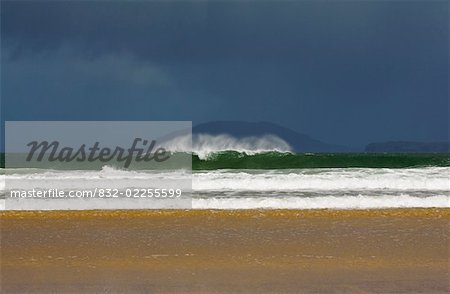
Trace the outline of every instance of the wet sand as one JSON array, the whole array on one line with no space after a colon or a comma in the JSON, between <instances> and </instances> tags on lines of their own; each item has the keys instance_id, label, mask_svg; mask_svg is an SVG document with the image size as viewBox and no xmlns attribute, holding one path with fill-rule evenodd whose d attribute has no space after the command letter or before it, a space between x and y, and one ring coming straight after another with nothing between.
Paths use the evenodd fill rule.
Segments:
<instances>
[{"instance_id":1,"label":"wet sand","mask_svg":"<svg viewBox=\"0 0 450 294\"><path fill-rule=\"evenodd\" d=\"M449 241L450 209L395 209L391 210L320 210L216 211L84 211L62 212L1 212L1 293L37 292L108 292L205 293L224 292L332 292L337 293L396 292L447 293L450 289L449 280L450 252Z\"/></svg>"}]
</instances>

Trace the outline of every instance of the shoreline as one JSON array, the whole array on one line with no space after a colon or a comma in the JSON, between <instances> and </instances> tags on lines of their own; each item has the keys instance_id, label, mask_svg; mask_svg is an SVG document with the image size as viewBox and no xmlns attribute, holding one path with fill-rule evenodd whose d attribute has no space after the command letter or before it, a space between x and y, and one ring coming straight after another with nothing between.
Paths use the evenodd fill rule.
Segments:
<instances>
[{"instance_id":1,"label":"shoreline","mask_svg":"<svg viewBox=\"0 0 450 294\"><path fill-rule=\"evenodd\" d=\"M359 209L334 209L330 208L318 209L100 209L78 210L0 210L0 218L31 217L40 217L44 216L49 218L58 217L118 217L123 216L144 217L192 216L210 216L231 217L235 216L244 217L249 217L254 215L272 217L292 217L296 216L307 217L316 217L320 216L335 217L368 217L375 216L408 217L431 217L435 216L444 217L450 217L450 207L422 208L381 208Z\"/></svg>"}]
</instances>

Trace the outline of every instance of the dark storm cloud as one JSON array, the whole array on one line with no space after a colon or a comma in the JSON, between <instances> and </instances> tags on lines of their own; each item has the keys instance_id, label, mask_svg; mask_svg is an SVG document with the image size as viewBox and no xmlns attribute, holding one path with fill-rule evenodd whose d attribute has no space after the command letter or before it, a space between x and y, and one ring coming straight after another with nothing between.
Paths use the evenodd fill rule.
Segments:
<instances>
[{"instance_id":1,"label":"dark storm cloud","mask_svg":"<svg viewBox=\"0 0 450 294\"><path fill-rule=\"evenodd\" d=\"M445 140L448 134L448 2L313 2L164 2L104 2L100 1L34 2L2 2L2 45L4 96L7 119L70 117L74 119L186 119L196 122L220 119L273 121L336 143L362 144L372 140L406 139L413 140ZM34 103L36 113L17 110L24 103ZM89 103L109 108L102 114L89 110ZM46 111L41 105L45 103L54 107Z\"/></svg>"},{"instance_id":2,"label":"dark storm cloud","mask_svg":"<svg viewBox=\"0 0 450 294\"><path fill-rule=\"evenodd\" d=\"M83 54L102 54L106 52L117 52L130 51L138 55L148 55L152 57L159 58L166 56L181 57L185 54L193 53L194 46L188 45L198 43L199 37L205 29L204 5L191 5L187 3L115 2L104 2L96 1L88 2L80 1L52 2L28 2L8 3L4 5L2 34L6 40L10 40L13 45L16 40L18 52L50 50L57 48L65 41L81 47Z\"/></svg>"},{"instance_id":3,"label":"dark storm cloud","mask_svg":"<svg viewBox=\"0 0 450 294\"><path fill-rule=\"evenodd\" d=\"M445 27L446 17L443 3L395 3L345 2L341 3L285 2L227 2L216 3L200 2L110 2L92 1L34 2L7 2L3 5L2 22L2 36L8 41L18 41L17 48L23 51L53 49L65 42L73 42L82 46L86 53L93 51L130 51L138 55L153 58L181 59L188 61L201 59L235 57L245 58L262 56L292 59L305 58L309 52L313 61L318 57L332 59L335 64L347 59L350 54L357 54L356 58L366 59L369 48L372 53L391 53L391 57L397 58L411 50L418 51L425 49L444 51L445 46L430 46L428 41L445 43L447 31ZM335 54L317 54L316 50Z\"/></svg>"}]
</instances>

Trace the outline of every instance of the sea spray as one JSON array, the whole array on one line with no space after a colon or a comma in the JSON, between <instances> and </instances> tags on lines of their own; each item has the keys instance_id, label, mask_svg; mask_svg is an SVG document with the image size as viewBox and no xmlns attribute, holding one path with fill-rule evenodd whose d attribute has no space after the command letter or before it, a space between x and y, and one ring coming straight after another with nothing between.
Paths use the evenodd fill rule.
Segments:
<instances>
[{"instance_id":1,"label":"sea spray","mask_svg":"<svg viewBox=\"0 0 450 294\"><path fill-rule=\"evenodd\" d=\"M190 140L190 136L181 136L162 142L161 145L173 152L190 152L194 154L200 159L205 160L211 156L220 152L231 151L235 151L242 154L251 155L267 152L277 152L284 153L291 152L292 150L288 143L276 136L272 135L267 135L259 137L252 137L236 138L225 134L219 135L197 134L192 135L192 143Z\"/></svg>"}]
</instances>

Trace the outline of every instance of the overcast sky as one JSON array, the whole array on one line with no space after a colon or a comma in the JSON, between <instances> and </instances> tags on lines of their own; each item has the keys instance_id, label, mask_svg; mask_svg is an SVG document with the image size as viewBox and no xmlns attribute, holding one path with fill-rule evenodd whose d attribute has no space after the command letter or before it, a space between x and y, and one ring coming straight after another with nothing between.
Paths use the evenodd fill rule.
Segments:
<instances>
[{"instance_id":1,"label":"overcast sky","mask_svg":"<svg viewBox=\"0 0 450 294\"><path fill-rule=\"evenodd\" d=\"M217 120L270 121L328 142L347 145L363 145L374 141L397 140L437 141L448 140L449 132L448 60L449 44L448 2L396 1L339 1L335 2L315 1L222 1L217 3L204 1L167 3L143 1L48 1L1 1L1 44L2 120L192 120L194 124Z\"/></svg>"}]
</instances>

